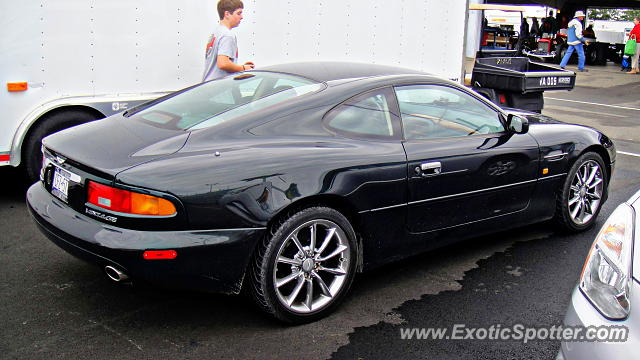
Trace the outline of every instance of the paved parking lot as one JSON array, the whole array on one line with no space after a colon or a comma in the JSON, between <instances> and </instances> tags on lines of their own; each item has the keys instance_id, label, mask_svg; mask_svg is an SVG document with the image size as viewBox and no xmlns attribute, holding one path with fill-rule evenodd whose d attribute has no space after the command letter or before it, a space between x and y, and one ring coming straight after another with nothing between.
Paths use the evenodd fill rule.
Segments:
<instances>
[{"instance_id":1,"label":"paved parking lot","mask_svg":"<svg viewBox=\"0 0 640 360\"><path fill-rule=\"evenodd\" d=\"M98 269L72 257L48 241L37 230L28 216L24 200L26 183L15 169L0 168L3 185L0 189L0 294L2 331L0 337L0 355L9 359L94 358L304 358L308 359L355 358L553 358L559 345L556 341L541 341L527 343L488 341L400 340L400 329L418 327L450 327L457 323L480 326L524 324L542 326L560 323L596 229L574 236L558 235L548 226L536 226L472 240L358 276L347 300L335 314L316 323L293 327L285 326L264 316L242 297L217 295L118 285L107 280ZM640 188L640 97L640 77L621 73L615 65L609 65L578 74L576 89L570 92L547 92L544 113L564 121L585 124L602 130L614 139L620 153L610 189L610 197L599 218L600 225L619 202L623 201Z\"/></svg>"}]
</instances>

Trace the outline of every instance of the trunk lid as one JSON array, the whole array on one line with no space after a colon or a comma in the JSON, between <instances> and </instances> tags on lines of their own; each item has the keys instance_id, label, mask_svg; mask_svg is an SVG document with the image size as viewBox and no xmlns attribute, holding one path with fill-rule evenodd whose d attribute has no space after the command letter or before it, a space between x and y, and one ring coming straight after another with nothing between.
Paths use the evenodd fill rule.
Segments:
<instances>
[{"instance_id":1,"label":"trunk lid","mask_svg":"<svg viewBox=\"0 0 640 360\"><path fill-rule=\"evenodd\" d=\"M49 136L43 140L43 145L53 154L90 172L96 172L107 176L112 180L118 173L135 166L158 159L178 151L185 143L189 136L189 132L181 130L164 129L125 117L119 114L107 118L67 129Z\"/></svg>"}]
</instances>

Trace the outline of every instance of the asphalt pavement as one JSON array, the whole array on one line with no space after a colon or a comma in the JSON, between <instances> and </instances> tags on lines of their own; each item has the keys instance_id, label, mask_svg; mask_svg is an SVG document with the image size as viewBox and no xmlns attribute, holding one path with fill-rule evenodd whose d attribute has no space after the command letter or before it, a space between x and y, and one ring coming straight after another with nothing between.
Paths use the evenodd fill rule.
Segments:
<instances>
[{"instance_id":1,"label":"asphalt pavement","mask_svg":"<svg viewBox=\"0 0 640 360\"><path fill-rule=\"evenodd\" d=\"M640 189L640 97L640 76L622 74L613 64L578 74L576 89L570 92L546 92L544 113L564 121L580 123L601 129L614 139L619 153L608 202L604 205L595 229L571 236L556 233L549 225L543 224L475 239L409 259L357 277L347 300L333 315L316 323L299 326L286 326L263 316L246 298L115 284L106 279L99 269L70 256L42 236L28 216L24 199L27 183L17 169L0 168L0 278L0 324L0 357L8 359L106 359L175 358L179 359L228 358L382 359L411 358L459 359L530 358L553 359L559 347L558 341L540 340L530 342L483 340L401 340L401 330L413 328L451 328L457 324L479 327L524 325L538 327L560 324L597 228L618 204Z\"/></svg>"}]
</instances>

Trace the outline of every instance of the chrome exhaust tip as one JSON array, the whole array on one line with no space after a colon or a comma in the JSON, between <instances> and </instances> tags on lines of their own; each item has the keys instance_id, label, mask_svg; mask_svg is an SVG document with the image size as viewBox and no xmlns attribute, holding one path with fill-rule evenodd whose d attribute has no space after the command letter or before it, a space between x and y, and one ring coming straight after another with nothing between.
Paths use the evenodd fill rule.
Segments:
<instances>
[{"instance_id":1,"label":"chrome exhaust tip","mask_svg":"<svg viewBox=\"0 0 640 360\"><path fill-rule=\"evenodd\" d=\"M130 277L129 276L114 267L109 265L104 268L106 275L112 280L116 282L121 282L126 280Z\"/></svg>"}]
</instances>

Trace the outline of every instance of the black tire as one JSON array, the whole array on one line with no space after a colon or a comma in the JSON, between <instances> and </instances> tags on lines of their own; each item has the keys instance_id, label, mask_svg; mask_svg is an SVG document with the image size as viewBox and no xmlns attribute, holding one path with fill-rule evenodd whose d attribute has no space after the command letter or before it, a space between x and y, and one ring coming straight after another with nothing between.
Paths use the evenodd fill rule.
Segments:
<instances>
[{"instance_id":1,"label":"black tire","mask_svg":"<svg viewBox=\"0 0 640 360\"><path fill-rule=\"evenodd\" d=\"M72 110L60 111L49 115L45 115L29 132L23 144L22 151L22 161L28 179L32 182L38 181L42 164L41 142L44 137L70 127L99 119L96 115L86 111L78 110Z\"/></svg>"},{"instance_id":2,"label":"black tire","mask_svg":"<svg viewBox=\"0 0 640 360\"><path fill-rule=\"evenodd\" d=\"M607 196L608 186L608 176L606 167L602 158L599 154L592 152L587 152L580 156L572 166L564 183L557 193L556 200L556 212L554 220L560 229L566 232L573 233L586 230L593 226ZM596 165L598 168L591 183L597 183L598 178L602 181L590 192L586 188L583 192L580 185L579 172L589 175ZM576 216L571 214L578 209L583 209L584 205L584 215L583 219L579 219L582 211L578 211ZM586 181L584 187L589 189L589 181ZM599 197L599 201L595 201L595 196Z\"/></svg>"},{"instance_id":3,"label":"black tire","mask_svg":"<svg viewBox=\"0 0 640 360\"><path fill-rule=\"evenodd\" d=\"M607 57L608 45L599 43L596 46L597 57L596 58L597 65L604 66L607 64Z\"/></svg>"},{"instance_id":4,"label":"black tire","mask_svg":"<svg viewBox=\"0 0 640 360\"><path fill-rule=\"evenodd\" d=\"M558 44L556 47L555 63L556 63L560 64L567 50L567 46L563 43L564 44Z\"/></svg>"},{"instance_id":5,"label":"black tire","mask_svg":"<svg viewBox=\"0 0 640 360\"><path fill-rule=\"evenodd\" d=\"M585 47L585 51L586 63L589 65L599 65L598 51L596 46L594 44L593 46L589 46Z\"/></svg>"},{"instance_id":6,"label":"black tire","mask_svg":"<svg viewBox=\"0 0 640 360\"><path fill-rule=\"evenodd\" d=\"M500 106L498 95L495 89L482 88L478 87L473 87L473 90L487 99L493 103L499 106Z\"/></svg>"},{"instance_id":7,"label":"black tire","mask_svg":"<svg viewBox=\"0 0 640 360\"><path fill-rule=\"evenodd\" d=\"M272 226L254 255L250 271L250 291L255 302L262 310L280 320L289 323L308 323L326 316L336 309L347 293L352 283L356 271L357 253L356 233L346 217L334 209L321 206L315 206L292 212ZM338 251L344 246L350 247L348 251L344 250L328 260L309 261L313 256L309 254L311 237L305 238L303 232L308 230L307 225L317 223L316 234L317 240L314 249L320 249L315 258L321 255ZM311 300L317 295L318 301L317 309L312 309L317 304L313 301L307 302L312 305L306 308L309 282L313 293ZM326 224L336 225L335 231L328 237L329 231L323 232L322 227ZM328 270L340 270L342 266L346 275L338 275L324 272ZM299 268L288 262L284 263L279 260L283 258L301 262ZM327 238L338 245L328 244L323 248L317 246ZM331 297L319 294L324 292L321 282L326 290L335 290ZM315 274L306 272L313 266L315 267ZM317 280L313 277L323 275L324 279ZM302 245L307 254L301 251L298 245ZM289 282L282 280L293 276ZM327 285L327 277L333 280ZM285 283L276 287L276 282ZM294 257L293 252L285 253L292 250L297 253ZM293 242L294 234L298 243ZM291 304L285 304L290 298ZM289 293L285 298L284 293ZM291 290L290 294L287 287Z\"/></svg>"}]
</instances>

